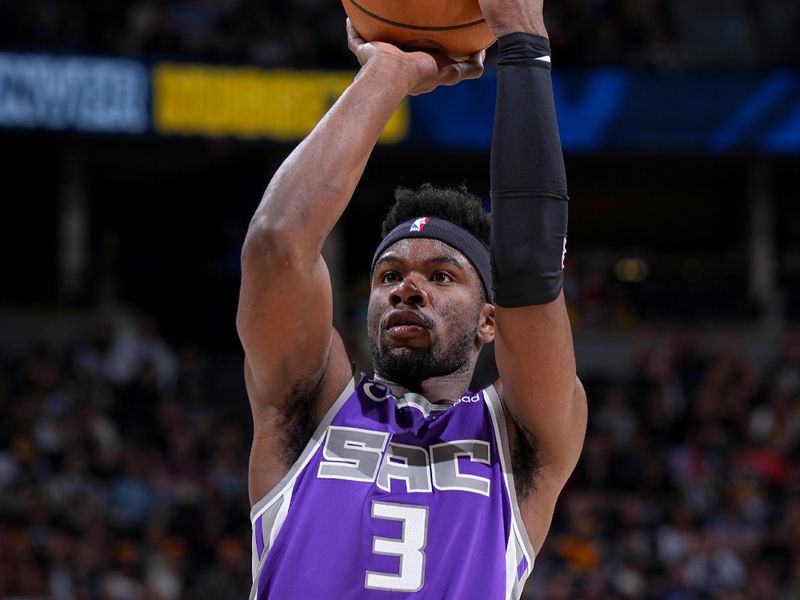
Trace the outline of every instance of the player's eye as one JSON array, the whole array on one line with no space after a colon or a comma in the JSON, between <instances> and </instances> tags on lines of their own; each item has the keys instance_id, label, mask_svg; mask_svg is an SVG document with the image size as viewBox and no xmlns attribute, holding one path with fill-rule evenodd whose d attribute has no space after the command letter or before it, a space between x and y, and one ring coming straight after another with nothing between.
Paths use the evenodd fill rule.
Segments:
<instances>
[{"instance_id":1,"label":"player's eye","mask_svg":"<svg viewBox=\"0 0 800 600\"><path fill-rule=\"evenodd\" d=\"M445 271L435 271L431 277L431 280L438 283L449 283L454 281L453 277Z\"/></svg>"},{"instance_id":2,"label":"player's eye","mask_svg":"<svg viewBox=\"0 0 800 600\"><path fill-rule=\"evenodd\" d=\"M388 284L398 282L400 278L397 272L393 271L388 271L382 275L380 279L381 283Z\"/></svg>"}]
</instances>

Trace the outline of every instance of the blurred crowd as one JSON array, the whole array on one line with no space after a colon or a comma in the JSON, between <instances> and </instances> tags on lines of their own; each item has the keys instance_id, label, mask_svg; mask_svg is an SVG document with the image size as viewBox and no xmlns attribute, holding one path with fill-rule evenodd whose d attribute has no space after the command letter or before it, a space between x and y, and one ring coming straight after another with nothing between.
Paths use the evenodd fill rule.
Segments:
<instances>
[{"instance_id":1,"label":"blurred crowd","mask_svg":"<svg viewBox=\"0 0 800 600\"><path fill-rule=\"evenodd\" d=\"M800 336L787 336L776 364L763 367L744 360L736 347L728 348L708 356L701 353L695 341L676 339L663 347L647 349L640 354L633 376L627 381L587 381L590 405L590 427L582 458L562 497L545 550L537 562L529 597L537 600L637 598L664 600L715 599L800 600L800 349Z\"/></svg>"},{"instance_id":2,"label":"blurred crowd","mask_svg":"<svg viewBox=\"0 0 800 600\"><path fill-rule=\"evenodd\" d=\"M250 531L246 473L250 434L246 398L227 398L219 390L214 371L207 358L191 348L176 353L158 334L150 321L144 320L128 328L113 331L106 322L98 322L87 340L63 352L41 345L22 355L0 355L0 598L70 600L101 598L107 600L170 600L180 598L219 600L247 598L250 575Z\"/></svg>"},{"instance_id":3,"label":"blurred crowd","mask_svg":"<svg viewBox=\"0 0 800 600\"><path fill-rule=\"evenodd\" d=\"M118 328L98 320L83 340L64 350L40 345L22 353L0 355L0 597L33 600L231 599L247 597L251 559L246 473L250 430L247 400L222 382L217 360L196 349L175 350L158 332L151 320L143 319ZM764 366L746 361L734 346L707 356L694 341L677 337L661 346L643 349L629 379L585 378L590 404L590 425L583 456L560 501L548 541L524 597L530 600L586 600L616 598L652 598L662 600L704 598L800 600L800 336L787 336L776 363Z\"/></svg>"},{"instance_id":4,"label":"blurred crowd","mask_svg":"<svg viewBox=\"0 0 800 600\"><path fill-rule=\"evenodd\" d=\"M339 0L95 0L8 0L0 4L0 47L24 50L111 54L136 57L185 57L191 59L255 64L265 66L326 67L354 66L344 44L344 13ZM546 3L547 22L555 53L561 64L587 65L614 64L661 68L747 67L800 64L800 4L793 0L703 0L554 0Z\"/></svg>"}]
</instances>

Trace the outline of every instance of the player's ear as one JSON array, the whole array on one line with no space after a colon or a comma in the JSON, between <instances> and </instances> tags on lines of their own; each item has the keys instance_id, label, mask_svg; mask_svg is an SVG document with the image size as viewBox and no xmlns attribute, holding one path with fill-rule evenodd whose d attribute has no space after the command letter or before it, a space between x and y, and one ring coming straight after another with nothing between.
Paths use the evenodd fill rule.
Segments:
<instances>
[{"instance_id":1,"label":"player's ear","mask_svg":"<svg viewBox=\"0 0 800 600\"><path fill-rule=\"evenodd\" d=\"M486 344L492 342L495 337L495 309L493 304L488 303L484 303L481 312L477 336L481 344Z\"/></svg>"}]
</instances>

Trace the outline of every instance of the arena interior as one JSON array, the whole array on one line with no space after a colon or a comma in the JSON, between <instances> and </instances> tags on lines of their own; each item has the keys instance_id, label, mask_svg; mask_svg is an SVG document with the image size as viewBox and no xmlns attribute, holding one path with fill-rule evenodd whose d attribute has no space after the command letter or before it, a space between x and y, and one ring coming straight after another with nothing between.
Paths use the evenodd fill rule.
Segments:
<instances>
[{"instance_id":1,"label":"arena interior","mask_svg":"<svg viewBox=\"0 0 800 600\"><path fill-rule=\"evenodd\" d=\"M246 473L251 429L235 323L241 246L249 219L272 173L352 79L357 64L345 48L344 13L338 0L5 0L0 9L0 599L239 600L250 591L251 566ZM587 389L591 416L583 456L558 505L552 529L523 596L526 600L659 599L800 599L800 38L800 4L794 0L546 0L547 21L553 48L554 82L571 195L566 291L581 377ZM386 128L354 199L325 248L335 287L335 321L363 370L370 368L364 335L369 263L395 185L465 185L489 203L489 154L495 83L491 51L484 78L406 101ZM489 381L494 369L487 353L475 380Z\"/></svg>"}]
</instances>

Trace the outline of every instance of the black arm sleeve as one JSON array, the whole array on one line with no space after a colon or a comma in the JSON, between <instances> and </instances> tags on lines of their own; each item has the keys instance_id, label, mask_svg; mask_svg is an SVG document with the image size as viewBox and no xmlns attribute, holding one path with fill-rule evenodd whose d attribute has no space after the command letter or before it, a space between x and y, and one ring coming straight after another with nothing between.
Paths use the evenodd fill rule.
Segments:
<instances>
[{"instance_id":1,"label":"black arm sleeve","mask_svg":"<svg viewBox=\"0 0 800 600\"><path fill-rule=\"evenodd\" d=\"M504 308L549 303L557 298L563 285L563 257L566 246L568 196L564 164L555 111L550 72L549 42L546 38L526 33L513 33L499 38L497 98L491 158L492 227L491 238L493 278L496 303Z\"/></svg>"}]
</instances>

